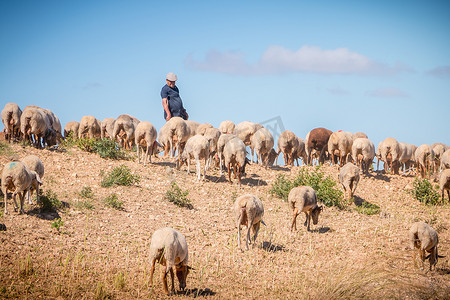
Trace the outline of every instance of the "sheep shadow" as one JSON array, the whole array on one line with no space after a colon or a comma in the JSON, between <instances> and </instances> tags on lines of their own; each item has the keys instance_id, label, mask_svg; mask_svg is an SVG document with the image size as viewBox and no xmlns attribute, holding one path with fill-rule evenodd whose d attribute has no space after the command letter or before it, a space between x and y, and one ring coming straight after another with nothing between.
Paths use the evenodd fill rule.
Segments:
<instances>
[{"instance_id":1,"label":"sheep shadow","mask_svg":"<svg viewBox=\"0 0 450 300\"><path fill-rule=\"evenodd\" d=\"M152 162L151 164L157 165L160 166L168 166L172 168L176 168L176 163L174 162L163 161L159 162Z\"/></svg>"},{"instance_id":2,"label":"sheep shadow","mask_svg":"<svg viewBox=\"0 0 450 300\"><path fill-rule=\"evenodd\" d=\"M353 203L357 206L362 206L364 202L365 202L367 201L363 199L358 196L355 196L354 194L353 199Z\"/></svg>"},{"instance_id":3,"label":"sheep shadow","mask_svg":"<svg viewBox=\"0 0 450 300\"><path fill-rule=\"evenodd\" d=\"M270 170L281 171L289 172L290 170L290 168L281 166L277 165L279 166L270 166L269 168Z\"/></svg>"},{"instance_id":4,"label":"sheep shadow","mask_svg":"<svg viewBox=\"0 0 450 300\"><path fill-rule=\"evenodd\" d=\"M286 248L282 245L276 245L269 241L264 241L262 245L262 249L268 252L273 252L286 251Z\"/></svg>"},{"instance_id":5,"label":"sheep shadow","mask_svg":"<svg viewBox=\"0 0 450 300\"><path fill-rule=\"evenodd\" d=\"M177 291L176 293L177 295L190 296L194 298L201 296L205 297L209 296L213 296L217 293L208 288L202 289L194 288L192 289L187 289L183 291Z\"/></svg>"},{"instance_id":6,"label":"sheep shadow","mask_svg":"<svg viewBox=\"0 0 450 300\"><path fill-rule=\"evenodd\" d=\"M450 274L450 269L448 268L436 268L436 272L440 274L441 275L446 275Z\"/></svg>"},{"instance_id":7,"label":"sheep shadow","mask_svg":"<svg viewBox=\"0 0 450 300\"><path fill-rule=\"evenodd\" d=\"M322 234L327 232L331 230L331 228L329 227L322 227L324 226L321 227L317 229L310 230L310 232L315 233L317 233Z\"/></svg>"},{"instance_id":8,"label":"sheep shadow","mask_svg":"<svg viewBox=\"0 0 450 300\"><path fill-rule=\"evenodd\" d=\"M386 182L390 182L391 179L383 173L375 173L375 175L369 173L369 174L365 176L369 177L373 177L373 178L378 180L382 180Z\"/></svg>"},{"instance_id":9,"label":"sheep shadow","mask_svg":"<svg viewBox=\"0 0 450 300\"><path fill-rule=\"evenodd\" d=\"M243 185L252 186L266 186L268 185L266 181L261 179L256 179L247 177L242 179L241 180L241 181Z\"/></svg>"}]
</instances>

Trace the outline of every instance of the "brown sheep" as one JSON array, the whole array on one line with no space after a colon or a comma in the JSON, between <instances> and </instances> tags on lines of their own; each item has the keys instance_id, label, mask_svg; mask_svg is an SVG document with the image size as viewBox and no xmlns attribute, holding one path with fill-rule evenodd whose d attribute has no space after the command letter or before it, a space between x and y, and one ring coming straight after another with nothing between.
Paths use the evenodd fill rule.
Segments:
<instances>
[{"instance_id":1,"label":"brown sheep","mask_svg":"<svg viewBox=\"0 0 450 300\"><path fill-rule=\"evenodd\" d=\"M319 158L319 164L324 162L325 158L325 151L327 151L328 141L332 133L333 132L325 128L315 128L308 133L308 137L305 141L306 150L308 155L307 164L310 165L311 163L311 153L313 149L320 153Z\"/></svg>"}]
</instances>

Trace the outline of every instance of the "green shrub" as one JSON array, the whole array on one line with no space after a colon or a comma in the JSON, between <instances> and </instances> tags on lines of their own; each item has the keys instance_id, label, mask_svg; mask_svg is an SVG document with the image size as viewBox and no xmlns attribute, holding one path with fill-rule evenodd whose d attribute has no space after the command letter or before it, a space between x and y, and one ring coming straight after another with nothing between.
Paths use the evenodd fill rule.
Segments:
<instances>
[{"instance_id":1,"label":"green shrub","mask_svg":"<svg viewBox=\"0 0 450 300\"><path fill-rule=\"evenodd\" d=\"M107 197L106 197L104 201L106 206L114 208L119 210L123 209L123 202L122 202L118 200L118 196L116 194L112 194Z\"/></svg>"},{"instance_id":2,"label":"green shrub","mask_svg":"<svg viewBox=\"0 0 450 300\"><path fill-rule=\"evenodd\" d=\"M118 159L128 159L128 155L123 151L121 150L115 141L105 138L95 142L93 146L94 151L101 157L103 158Z\"/></svg>"},{"instance_id":3,"label":"green shrub","mask_svg":"<svg viewBox=\"0 0 450 300\"><path fill-rule=\"evenodd\" d=\"M84 138L82 139L77 139L75 142L76 145L83 151L90 152L94 152L94 146L96 142L96 139L94 138Z\"/></svg>"},{"instance_id":4,"label":"green shrub","mask_svg":"<svg viewBox=\"0 0 450 300\"><path fill-rule=\"evenodd\" d=\"M177 182L172 182L170 189L166 192L165 197L166 200L173 203L178 206L183 207L192 208L191 201L186 197L189 193L188 189L187 191L182 191L176 183Z\"/></svg>"},{"instance_id":5,"label":"green shrub","mask_svg":"<svg viewBox=\"0 0 450 300\"><path fill-rule=\"evenodd\" d=\"M76 145L77 143L76 141L77 137L74 137L74 133L75 132L71 131L66 138L62 141L61 146L64 148L70 148Z\"/></svg>"},{"instance_id":6,"label":"green shrub","mask_svg":"<svg viewBox=\"0 0 450 300\"><path fill-rule=\"evenodd\" d=\"M64 223L61 218L58 218L51 223L51 228L55 228L59 232L61 227L65 224Z\"/></svg>"},{"instance_id":7,"label":"green shrub","mask_svg":"<svg viewBox=\"0 0 450 300\"><path fill-rule=\"evenodd\" d=\"M94 194L91 187L87 186L83 187L79 194L82 198L86 198L90 199L94 198Z\"/></svg>"},{"instance_id":8,"label":"green shrub","mask_svg":"<svg viewBox=\"0 0 450 300\"><path fill-rule=\"evenodd\" d=\"M121 167L116 167L108 174L102 174L103 178L101 184L102 187L109 187L115 185L119 185L128 186L140 182L140 176L136 174L132 174L130 169L126 166L124 165L119 166Z\"/></svg>"},{"instance_id":9,"label":"green shrub","mask_svg":"<svg viewBox=\"0 0 450 300\"><path fill-rule=\"evenodd\" d=\"M13 156L14 155L14 151L13 150L9 144L10 143L5 142L1 141L3 142L0 142L0 154L1 156L5 156L9 158Z\"/></svg>"},{"instance_id":10,"label":"green shrub","mask_svg":"<svg viewBox=\"0 0 450 300\"><path fill-rule=\"evenodd\" d=\"M365 201L364 200L360 206L356 206L355 211L357 211L359 213L369 215L374 215L380 213L381 210L379 206L375 204L370 203Z\"/></svg>"},{"instance_id":11,"label":"green shrub","mask_svg":"<svg viewBox=\"0 0 450 300\"><path fill-rule=\"evenodd\" d=\"M336 182L329 176L325 177L323 172L320 171L320 166L313 171L309 172L307 168L301 168L298 175L292 182L283 175L279 175L276 180L272 185L270 192L274 195L286 201L287 201L290 190L294 187L301 186L310 186L315 190L318 201L322 202L325 206L336 206L342 209L345 205L343 201L343 195L342 191L336 188Z\"/></svg>"},{"instance_id":12,"label":"green shrub","mask_svg":"<svg viewBox=\"0 0 450 300\"><path fill-rule=\"evenodd\" d=\"M42 190L40 190L40 199L39 203L40 211L43 212L51 212L63 208L63 203L57 198L57 194L55 193L50 189L43 194Z\"/></svg>"},{"instance_id":13,"label":"green shrub","mask_svg":"<svg viewBox=\"0 0 450 300\"><path fill-rule=\"evenodd\" d=\"M433 205L442 204L441 199L438 192L437 191L427 179L423 179L415 178L414 182L413 183L413 189L408 191L408 193L412 195L413 198L427 205Z\"/></svg>"},{"instance_id":14,"label":"green shrub","mask_svg":"<svg viewBox=\"0 0 450 300\"><path fill-rule=\"evenodd\" d=\"M89 210L93 210L95 208L93 204L90 201L86 200L79 200L74 203L74 206L79 210L87 209Z\"/></svg>"}]
</instances>

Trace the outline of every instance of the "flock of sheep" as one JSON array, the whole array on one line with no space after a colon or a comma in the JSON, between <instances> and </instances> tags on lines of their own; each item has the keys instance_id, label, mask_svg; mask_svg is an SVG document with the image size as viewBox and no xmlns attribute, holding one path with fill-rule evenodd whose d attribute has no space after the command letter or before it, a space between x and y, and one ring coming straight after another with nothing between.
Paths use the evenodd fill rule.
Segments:
<instances>
[{"instance_id":1,"label":"flock of sheep","mask_svg":"<svg viewBox=\"0 0 450 300\"><path fill-rule=\"evenodd\" d=\"M155 155L164 150L164 156L176 157L176 168L186 164L188 174L191 159L195 159L197 180L202 179L200 162L204 161L203 180L211 167L219 167L221 176L226 168L230 184L232 171L240 186L248 160L246 146L251 148L251 162L256 154L256 162L268 167L276 163L278 155L282 153L286 165L292 165L301 158L304 164L312 164L315 158L320 164L329 159L330 164L340 165L339 180L349 198L353 197L361 172L367 175L375 157L382 162L387 173L399 174L400 167L404 172L415 172L423 177L440 174L440 190L443 199L445 190L450 199L450 146L440 143L417 146L399 142L393 138L387 138L379 144L377 150L365 134L360 132L354 134L343 131L332 132L324 128L317 128L310 131L304 140L286 129L279 137L275 151L273 135L260 124L247 121L236 124L230 121L223 121L217 129L211 125L175 117L166 122L158 132L150 122L139 120L129 115L120 115L117 119L107 118L101 121L92 116L84 116L80 122L72 121L67 123L63 132L58 117L50 110L31 105L21 110L16 103L7 103L1 113L1 118L5 128L1 134L0 139L11 141L22 140L38 148L56 145L71 134L74 139L86 137L93 138L109 138L118 142L121 147L131 150L136 145L139 164L143 155L144 166ZM174 292L174 267L181 289L185 288L187 275L189 271L187 242L181 233L171 228L162 228L154 232L151 242L151 278L153 278L155 263L159 262L166 267L163 271L164 290L168 294L167 276L170 272ZM3 168L1 184L7 214L7 192L12 190L15 207L17 211L16 194L20 197L20 213L23 213L23 204L26 191L31 204L30 191L38 191L44 174L44 166L37 156L31 156L16 162L9 162ZM246 248L256 240L264 212L263 204L255 195L247 194L237 198L233 206L238 230L238 248L241 243L241 226L247 226ZM288 201L293 213L291 231L296 229L296 218L303 211L306 216L305 226L309 232L311 219L316 225L322 208L318 205L315 191L310 186L295 187L289 192ZM436 231L424 223L415 223L410 230L411 249L418 248L423 265L425 259L430 258L430 269L436 265L438 237ZM425 251L430 252L429 256L425 258Z\"/></svg>"}]
</instances>

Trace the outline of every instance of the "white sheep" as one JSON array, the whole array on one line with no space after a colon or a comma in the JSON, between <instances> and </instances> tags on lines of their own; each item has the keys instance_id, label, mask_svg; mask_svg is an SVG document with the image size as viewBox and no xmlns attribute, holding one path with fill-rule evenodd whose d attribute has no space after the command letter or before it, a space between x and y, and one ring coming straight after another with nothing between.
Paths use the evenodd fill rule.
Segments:
<instances>
[{"instance_id":1,"label":"white sheep","mask_svg":"<svg viewBox=\"0 0 450 300\"><path fill-rule=\"evenodd\" d=\"M360 178L360 171L358 167L353 164L353 163L350 162L346 164L340 169L339 177L339 180L344 189L344 193L348 193L349 197L348 199L352 198L359 182Z\"/></svg>"},{"instance_id":2,"label":"white sheep","mask_svg":"<svg viewBox=\"0 0 450 300\"><path fill-rule=\"evenodd\" d=\"M248 243L255 243L260 227L261 222L264 224L262 220L264 213L264 208L262 203L260 199L255 196L251 194L246 194L237 198L234 204L233 208L238 229L238 248L241 249L241 226L247 226L246 245L246 249L249 250ZM252 229L254 234L252 240L250 237L250 232Z\"/></svg>"},{"instance_id":3,"label":"white sheep","mask_svg":"<svg viewBox=\"0 0 450 300\"><path fill-rule=\"evenodd\" d=\"M23 145L25 145L26 139L33 143L36 148L41 148L46 145L51 146L57 144L57 135L50 123L48 116L42 110L35 106L26 106L23 111L20 119L21 131L23 135ZM32 140L32 136L34 136L34 143Z\"/></svg>"},{"instance_id":4,"label":"white sheep","mask_svg":"<svg viewBox=\"0 0 450 300\"><path fill-rule=\"evenodd\" d=\"M228 172L229 183L232 184L231 177L231 169L233 169L235 178L238 177L239 187L241 184L241 174L245 173L245 167L247 162L246 157L247 152L246 151L244 142L239 138L237 137L230 140L225 144L223 153L225 162Z\"/></svg>"},{"instance_id":5,"label":"white sheep","mask_svg":"<svg viewBox=\"0 0 450 300\"><path fill-rule=\"evenodd\" d=\"M100 121L94 117L89 115L90 116L83 116L80 122L78 137L80 139L84 138L87 136L89 138L96 138L101 137L101 128Z\"/></svg>"},{"instance_id":6,"label":"white sheep","mask_svg":"<svg viewBox=\"0 0 450 300\"><path fill-rule=\"evenodd\" d=\"M234 122L227 120L226 121L222 121L219 126L219 129L222 134L233 134L235 130L235 126Z\"/></svg>"},{"instance_id":7,"label":"white sheep","mask_svg":"<svg viewBox=\"0 0 450 300\"><path fill-rule=\"evenodd\" d=\"M251 138L251 146L254 150L256 154L257 158L257 163L259 162L264 165L267 170L268 163L268 157L270 152L273 148L274 144L274 139L271 133L265 128L261 128L254 133Z\"/></svg>"},{"instance_id":8,"label":"white sheep","mask_svg":"<svg viewBox=\"0 0 450 300\"><path fill-rule=\"evenodd\" d=\"M158 262L165 267L163 270L162 279L165 293L168 295L169 293L167 281L167 276L169 272L171 276L172 290L171 288L172 293L175 293L174 277L174 267L179 284L179 288L183 291L186 287L186 280L191 268L188 265L188 246L185 237L178 231L168 227L165 227L157 230L153 233L150 246L150 260L152 265L150 272L150 285L153 286L153 278L156 262Z\"/></svg>"},{"instance_id":9,"label":"white sheep","mask_svg":"<svg viewBox=\"0 0 450 300\"><path fill-rule=\"evenodd\" d=\"M298 160L300 158L302 158L304 166L305 164L306 166L307 157L308 157L306 153L305 142L303 139L297 136L296 137L299 143L295 143L294 146L294 150L292 154L292 160L297 162L297 166L300 166Z\"/></svg>"},{"instance_id":10,"label":"white sheep","mask_svg":"<svg viewBox=\"0 0 450 300\"><path fill-rule=\"evenodd\" d=\"M36 190L39 190L39 184L43 184L39 176L36 172L30 170L26 165L21 162L8 162L4 167L2 173L1 188L4 195L4 213L7 214L7 194L8 190L13 191L14 209L16 212L18 207L16 200L16 196L18 193L20 200L20 207L19 214L24 213L23 207L25 194L31 187L33 183L36 183Z\"/></svg>"},{"instance_id":11,"label":"white sheep","mask_svg":"<svg viewBox=\"0 0 450 300\"><path fill-rule=\"evenodd\" d=\"M102 120L100 125L101 129L101 139L106 138L110 138L113 136L115 120L114 118L106 118Z\"/></svg>"},{"instance_id":12,"label":"white sheep","mask_svg":"<svg viewBox=\"0 0 450 300\"><path fill-rule=\"evenodd\" d=\"M373 142L366 138L358 138L353 141L352 148L352 157L358 166L360 166L363 172L366 174L368 173L371 165L375 156L375 148Z\"/></svg>"},{"instance_id":13,"label":"white sheep","mask_svg":"<svg viewBox=\"0 0 450 300\"><path fill-rule=\"evenodd\" d=\"M78 138L78 135L80 123L76 121L69 121L64 128L64 138L67 138L69 135L71 131L72 133L72 139L75 140Z\"/></svg>"},{"instance_id":14,"label":"white sheep","mask_svg":"<svg viewBox=\"0 0 450 300\"><path fill-rule=\"evenodd\" d=\"M211 124L207 123L203 123L199 125L196 130L195 134L198 135L196 134L204 135L206 130L206 129L210 128L214 128Z\"/></svg>"},{"instance_id":15,"label":"white sheep","mask_svg":"<svg viewBox=\"0 0 450 300\"><path fill-rule=\"evenodd\" d=\"M217 154L219 158L220 171L220 175L223 175L223 151L226 143L230 140L237 137L233 134L221 134L219 138L217 144Z\"/></svg>"},{"instance_id":16,"label":"white sheep","mask_svg":"<svg viewBox=\"0 0 450 300\"><path fill-rule=\"evenodd\" d=\"M195 135L197 130L200 125L200 123L195 121L189 120L185 120L186 123L189 129L189 137L191 137Z\"/></svg>"},{"instance_id":17,"label":"white sheep","mask_svg":"<svg viewBox=\"0 0 450 300\"><path fill-rule=\"evenodd\" d=\"M254 154L253 149L251 146L251 138L254 133L259 129L260 124L259 123L257 127L257 124L249 121L243 121L235 126L234 134L243 141L246 146L250 146L251 150L251 159L253 162L253 158Z\"/></svg>"},{"instance_id":18,"label":"white sheep","mask_svg":"<svg viewBox=\"0 0 450 300\"><path fill-rule=\"evenodd\" d=\"M352 139L353 141L357 139L358 138L368 138L368 137L365 133L361 132L357 132L352 134Z\"/></svg>"},{"instance_id":19,"label":"white sheep","mask_svg":"<svg viewBox=\"0 0 450 300\"><path fill-rule=\"evenodd\" d=\"M165 156L167 156L167 150L170 150L170 157L173 158L175 150L179 158L185 143L191 137L190 130L186 122L180 117L173 117L163 125L159 131L159 135L160 139L158 140L161 145L165 147Z\"/></svg>"},{"instance_id":20,"label":"white sheep","mask_svg":"<svg viewBox=\"0 0 450 300\"><path fill-rule=\"evenodd\" d=\"M414 144L403 143L399 143L401 155L400 154L399 163L400 163L403 170L403 174L405 174L408 169L415 163L415 157L414 157L417 146L413 145Z\"/></svg>"},{"instance_id":21,"label":"white sheep","mask_svg":"<svg viewBox=\"0 0 450 300\"><path fill-rule=\"evenodd\" d=\"M439 257L438 252L437 246L439 242L438 236L436 232L432 227L427 224L423 222L417 222L412 225L409 232L409 236L410 246L413 251L413 259L414 265L416 262L416 248L418 249L420 258L422 262L422 270L424 267L424 261L429 258L430 260L430 270L432 270L432 267L436 265ZM431 254L425 257L425 251Z\"/></svg>"},{"instance_id":22,"label":"white sheep","mask_svg":"<svg viewBox=\"0 0 450 300\"><path fill-rule=\"evenodd\" d=\"M339 155L339 165L342 167L347 161L347 154L351 154L352 146L353 142L352 133L340 130L332 133L329 138L327 147L329 152L331 156L331 164L335 164L335 155Z\"/></svg>"},{"instance_id":23,"label":"white sheep","mask_svg":"<svg viewBox=\"0 0 450 300\"><path fill-rule=\"evenodd\" d=\"M424 144L423 144L417 148L414 155L417 166L417 172L420 173L422 178L428 177L431 173L432 171L433 173L435 168L434 154L433 150L430 145Z\"/></svg>"},{"instance_id":24,"label":"white sheep","mask_svg":"<svg viewBox=\"0 0 450 300\"><path fill-rule=\"evenodd\" d=\"M390 172L393 173L394 171L392 167L395 162L399 162L398 161L401 155L400 148L398 141L394 138L390 137L388 137L380 143L379 148L380 157L383 162L384 162L385 170Z\"/></svg>"},{"instance_id":25,"label":"white sheep","mask_svg":"<svg viewBox=\"0 0 450 300\"><path fill-rule=\"evenodd\" d=\"M7 136L8 141L10 142L15 139L19 137L20 129L20 120L22 111L16 103L6 103L5 106L1 112L1 119L5 127L5 132Z\"/></svg>"},{"instance_id":26,"label":"white sheep","mask_svg":"<svg viewBox=\"0 0 450 300\"><path fill-rule=\"evenodd\" d=\"M446 169L441 172L439 181L440 183L440 190L442 198L442 202L444 202L444 192L447 191L447 194L449 202L450 202L450 169Z\"/></svg>"},{"instance_id":27,"label":"white sheep","mask_svg":"<svg viewBox=\"0 0 450 300\"><path fill-rule=\"evenodd\" d=\"M282 152L283 152L284 164L287 165L293 165L294 163L294 153L299 147L298 142L299 144L299 141L294 133L288 130L286 130L282 132L278 138L277 143L277 151L276 151L278 155Z\"/></svg>"},{"instance_id":28,"label":"white sheep","mask_svg":"<svg viewBox=\"0 0 450 300\"><path fill-rule=\"evenodd\" d=\"M441 158L444 153L446 149L446 145L442 143L435 143L431 145L431 148L433 149L435 160L436 168L437 170L435 171L439 171L440 169L440 164Z\"/></svg>"},{"instance_id":29,"label":"white sheep","mask_svg":"<svg viewBox=\"0 0 450 300\"><path fill-rule=\"evenodd\" d=\"M323 208L322 206L318 206L317 202L317 198L314 189L309 186L300 186L298 187L294 187L290 192L288 196L289 207L293 210L293 218L290 230L293 231L294 229L297 230L296 223L296 218L301 212L305 212L306 218L304 225L307 226L307 230L310 231L310 227L311 217L315 226L318 222L318 218Z\"/></svg>"},{"instance_id":30,"label":"white sheep","mask_svg":"<svg viewBox=\"0 0 450 300\"><path fill-rule=\"evenodd\" d=\"M207 139L209 141L210 147L210 156L208 160L208 169L210 168L213 157L217 154L217 149L218 141L221 135L221 133L219 129L212 127L214 128L207 128L205 131L204 135Z\"/></svg>"},{"instance_id":31,"label":"white sheep","mask_svg":"<svg viewBox=\"0 0 450 300\"><path fill-rule=\"evenodd\" d=\"M29 155L25 157L20 161L24 164L32 171L36 172L39 176L40 179L42 180L43 177L45 172L45 168L41 160L35 155ZM32 184L32 186L28 191L27 196L29 204L33 204L31 198L31 197L33 190L36 190L37 196L37 201L39 204L39 191L37 183L37 181L34 182L34 188Z\"/></svg>"},{"instance_id":32,"label":"white sheep","mask_svg":"<svg viewBox=\"0 0 450 300\"><path fill-rule=\"evenodd\" d=\"M440 169L441 171L445 169L450 169L450 149L448 149L442 154L440 164Z\"/></svg>"},{"instance_id":33,"label":"white sheep","mask_svg":"<svg viewBox=\"0 0 450 300\"><path fill-rule=\"evenodd\" d=\"M123 114L118 117L114 123L114 126L112 138L114 140L119 140L119 144L125 149L131 150L133 146L135 138L135 130L140 121L134 117L127 114ZM122 131L124 134L117 138Z\"/></svg>"},{"instance_id":34,"label":"white sheep","mask_svg":"<svg viewBox=\"0 0 450 300\"><path fill-rule=\"evenodd\" d=\"M181 155L180 154L179 164L177 161L177 170L185 163L187 163L187 172L190 173L190 158L194 158L196 163L196 168L197 180L200 180L200 176L201 172L200 167L200 160L204 158L205 164L204 172L203 177L204 180L206 176L207 165L207 161L209 158L210 148L210 144L208 140L205 136L198 134L188 139Z\"/></svg>"},{"instance_id":35,"label":"white sheep","mask_svg":"<svg viewBox=\"0 0 450 300\"><path fill-rule=\"evenodd\" d=\"M144 167L146 164L148 158L151 164L151 158L153 151L154 146L157 136L157 132L153 124L147 121L144 121L139 123L136 127L134 134L135 138L135 142L137 149L138 163L140 163L140 148L142 147L141 143L145 145L146 149L144 161ZM149 155L150 148L151 151ZM144 155L144 151L143 152Z\"/></svg>"}]
</instances>

